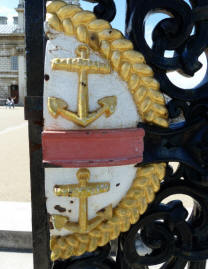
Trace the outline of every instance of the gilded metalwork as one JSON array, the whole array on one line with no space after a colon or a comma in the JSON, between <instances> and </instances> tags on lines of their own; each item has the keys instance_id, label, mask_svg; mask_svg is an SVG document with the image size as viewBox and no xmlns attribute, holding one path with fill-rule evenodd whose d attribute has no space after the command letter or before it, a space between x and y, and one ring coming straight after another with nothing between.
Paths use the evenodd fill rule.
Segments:
<instances>
[{"instance_id":1,"label":"gilded metalwork","mask_svg":"<svg viewBox=\"0 0 208 269\"><path fill-rule=\"evenodd\" d=\"M108 192L110 188L110 182L88 183L90 176L90 171L85 168L80 168L77 173L77 178L80 184L58 185L54 186L54 192L56 196L60 196L75 197L79 198L79 224L75 223L70 223L67 217L61 216L53 216L55 227L59 228L65 228L71 231L79 233L89 233L93 229L97 227L103 220L108 219L112 217L112 206L110 206L103 211L105 212L97 212L99 216L88 222L88 197L96 195L103 193Z\"/></svg>"},{"instance_id":2,"label":"gilded metalwork","mask_svg":"<svg viewBox=\"0 0 208 269\"><path fill-rule=\"evenodd\" d=\"M133 50L133 44L124 38L121 32L111 28L110 24L105 20L97 19L93 13L81 9L72 5L68 5L62 1L48 2L47 11L50 16L47 20L50 27L69 36L74 36L81 42L86 44L91 48L99 53L108 60L113 68L127 84L142 120L149 123L164 127L168 127L168 115L163 94L159 91L160 86L157 80L153 78L153 72L151 68L145 64L144 56L140 53ZM120 202L113 210L113 215L110 220L103 222L87 234L76 233L61 237L51 236L51 258L53 261L59 259L66 259L72 256L77 256L81 255L87 251L89 252L93 251L99 246L103 246L111 240L116 239L120 233L128 231L131 225L137 222L142 214L146 211L148 204L154 200L155 193L159 190L161 181L164 177L166 164L161 163L142 166L137 169L136 177L131 187L124 198Z\"/></svg>"},{"instance_id":3,"label":"gilded metalwork","mask_svg":"<svg viewBox=\"0 0 208 269\"><path fill-rule=\"evenodd\" d=\"M99 246L103 246L111 240L113 240L117 238L121 232L125 232L129 230L131 224L135 224L139 220L140 216L146 211L148 204L154 200L155 193L159 190L161 182L165 173L166 164L151 164L137 169L136 176L131 187L124 198L120 202L117 207L113 209L113 214L110 218L111 210L110 206L105 209L106 213L98 212L98 214L105 214L108 216L105 216L106 221L99 224L98 226L87 233L76 233L61 237L52 236L51 241L51 248L52 252L51 257L52 261L59 259L65 259L75 255L76 256L82 255L86 251L90 252L95 250ZM69 219L62 216L53 216L57 228L66 228L69 223ZM69 187L65 187L63 193L68 196ZM60 188L56 191L60 193ZM83 247L83 240L85 240L85 243ZM110 217L108 220L107 217Z\"/></svg>"},{"instance_id":4,"label":"gilded metalwork","mask_svg":"<svg viewBox=\"0 0 208 269\"><path fill-rule=\"evenodd\" d=\"M79 220L79 224L70 221L68 217L60 215L54 215L50 218L55 228L59 230L64 228L65 229L71 232L76 233L85 234L90 232L96 228L98 226L104 221L110 220L112 218L113 212L112 205L110 205L102 210L103 211L98 212L96 217L90 220L87 220L87 211L83 210L83 206L86 205L86 210L87 208L87 204L83 203L84 198L83 200L80 196L80 203L81 207L79 209L80 213Z\"/></svg>"},{"instance_id":5,"label":"gilded metalwork","mask_svg":"<svg viewBox=\"0 0 208 269\"><path fill-rule=\"evenodd\" d=\"M48 17L47 21L50 27L69 36L75 36L79 41L88 45L89 47L98 52L109 61L112 67L128 85L129 90L131 93L140 115L143 121L146 122L164 127L168 127L168 113L165 104L165 100L163 95L160 91L160 86L157 80L153 78L153 70L145 62L144 57L141 53L134 51L132 42L124 38L121 32L115 29L112 29L110 24L106 20L97 19L93 13L88 11L84 11L79 7L71 5L68 5L62 1L56 1L52 2L48 2L47 7ZM64 63L65 67L66 69L66 63Z\"/></svg>"},{"instance_id":6,"label":"gilded metalwork","mask_svg":"<svg viewBox=\"0 0 208 269\"><path fill-rule=\"evenodd\" d=\"M56 119L59 115L64 118L84 127L95 121L97 119L104 114L106 117L110 117L115 111L117 103L117 98L114 96L105 97L97 101L101 108L96 111L89 113L88 100L88 74L107 74L111 73L111 68L109 64L102 63L89 60L90 50L88 46L84 45L80 45L76 51L78 58L72 59L73 58L61 59L57 58L53 60L51 66L53 70L62 70L72 72L76 72L79 74L78 97L78 104L77 113L67 110L67 103L63 100L58 98L52 97L48 97L48 108L51 115Z\"/></svg>"}]
</instances>

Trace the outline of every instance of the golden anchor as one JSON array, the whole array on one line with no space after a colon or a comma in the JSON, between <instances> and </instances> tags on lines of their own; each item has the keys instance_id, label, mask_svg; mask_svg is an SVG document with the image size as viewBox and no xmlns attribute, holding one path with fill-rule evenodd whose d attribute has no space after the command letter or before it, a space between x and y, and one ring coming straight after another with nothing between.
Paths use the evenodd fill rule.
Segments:
<instances>
[{"instance_id":1,"label":"golden anchor","mask_svg":"<svg viewBox=\"0 0 208 269\"><path fill-rule=\"evenodd\" d=\"M79 184L57 185L54 187L55 196L79 197L79 224L71 222L68 217L59 215L53 215L52 218L55 228L59 229L64 228L72 232L77 233L87 233L91 231L97 227L102 221L107 220L112 218L113 209L112 211L112 205L110 205L101 211L97 212L97 216L93 219L88 221L88 197L102 193L108 192L110 188L110 182L88 183L90 176L90 172L87 168L78 169L77 176Z\"/></svg>"},{"instance_id":2,"label":"golden anchor","mask_svg":"<svg viewBox=\"0 0 208 269\"><path fill-rule=\"evenodd\" d=\"M88 74L107 74L111 73L111 68L109 64L102 63L89 60L90 51L87 45L80 45L76 50L77 58L71 58L61 59L57 58L52 60L52 70L63 70L71 72L78 72L79 76L78 97L78 104L77 113L67 110L68 104L62 99L54 97L48 97L48 108L51 115L56 119L59 115L64 118L84 127L85 127L96 120L103 114L107 117L111 116L114 112L117 104L117 100L116 96L105 97L97 101L101 107L97 111L89 112L88 95Z\"/></svg>"}]
</instances>

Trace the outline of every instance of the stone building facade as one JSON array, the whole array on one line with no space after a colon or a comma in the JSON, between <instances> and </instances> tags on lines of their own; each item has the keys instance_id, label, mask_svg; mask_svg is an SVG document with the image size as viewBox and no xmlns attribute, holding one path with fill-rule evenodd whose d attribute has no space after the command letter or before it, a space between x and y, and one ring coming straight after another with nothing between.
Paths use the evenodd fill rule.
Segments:
<instances>
[{"instance_id":1,"label":"stone building facade","mask_svg":"<svg viewBox=\"0 0 208 269\"><path fill-rule=\"evenodd\" d=\"M24 0L19 0L18 8L17 6L16 10L19 16L13 18L13 24L8 23L8 17L0 17L0 93L1 105L7 97L15 97L15 101L17 104L24 105L24 97L26 94L26 79L25 40L25 33L24 10Z\"/></svg>"}]
</instances>

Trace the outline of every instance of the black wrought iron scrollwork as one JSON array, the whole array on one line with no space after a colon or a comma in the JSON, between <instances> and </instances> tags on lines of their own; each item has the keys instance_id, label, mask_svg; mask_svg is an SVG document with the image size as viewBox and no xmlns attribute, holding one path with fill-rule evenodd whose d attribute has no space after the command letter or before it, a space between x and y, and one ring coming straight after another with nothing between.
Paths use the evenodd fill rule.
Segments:
<instances>
[{"instance_id":1,"label":"black wrought iron scrollwork","mask_svg":"<svg viewBox=\"0 0 208 269\"><path fill-rule=\"evenodd\" d=\"M206 74L203 82L197 87L193 89L189 89L185 90L174 85L167 77L167 71L180 70L184 75L193 76L202 66L198 59L201 54L206 51L208 44L208 33L207 29L208 25L208 1L204 0L195 1L191 1L192 9L184 0L173 0L165 1L157 0L153 1L149 0L142 1L128 0L127 2L128 8L126 24L126 35L134 42L135 48L144 54L147 62L152 66L155 73L155 77L160 81L162 91L173 98L185 101L194 101L208 97L207 84L207 74ZM153 44L152 48L150 48L145 39L145 29L144 25L146 16L156 11L161 12L168 13L171 17L161 21L156 26L152 34ZM172 58L168 58L164 56L165 50L174 50L174 54Z\"/></svg>"},{"instance_id":2,"label":"black wrought iron scrollwork","mask_svg":"<svg viewBox=\"0 0 208 269\"><path fill-rule=\"evenodd\" d=\"M94 7L94 10L93 10L97 17L97 18L106 20L110 22L115 18L116 12L116 8L115 4L113 0L84 0L86 1L95 3L95 2L99 3Z\"/></svg>"},{"instance_id":3,"label":"black wrought iron scrollwork","mask_svg":"<svg viewBox=\"0 0 208 269\"><path fill-rule=\"evenodd\" d=\"M184 269L187 265L189 269L205 269L208 256L208 153L208 73L207 69L203 81L198 85L190 89L184 89L182 84L178 87L168 79L168 72L177 70L185 76L193 76L202 66L198 59L201 54L206 52L208 45L208 0L192 0L188 1L178 0L170 0L166 1L158 0L144 0L139 1L133 0L127 0L126 33L127 37L133 42L136 49L144 54L148 64L152 66L156 77L160 83L162 92L166 95L170 121L170 127L166 129L140 124L145 130L145 147L143 165L161 161L167 163L166 176L161 184L161 188L154 201L142 217L128 232L121 235L118 248L117 261L119 268L132 269L146 269L153 265L158 265L162 269ZM145 37L145 21L148 15L154 12L160 12L168 14L169 18L162 19L154 28L152 34L152 48L147 43ZM174 50L172 58L165 57L165 51ZM168 162L177 162L178 168L174 171L174 164ZM189 203L184 202L184 198L181 194L189 198ZM176 198L182 200L176 200L175 194L180 195Z\"/></svg>"},{"instance_id":4,"label":"black wrought iron scrollwork","mask_svg":"<svg viewBox=\"0 0 208 269\"><path fill-rule=\"evenodd\" d=\"M208 188L207 181L202 190L203 181L200 182L200 174L194 170L185 165L179 165L178 169L174 172L167 168L168 173L154 202L139 222L132 226L129 232L122 235L120 239L120 254L119 258L131 268L145 268L151 265L162 264L160 268L163 269L178 268L176 269L184 268L188 263L190 268L205 268L205 261L208 256L208 217L207 213L208 207L208 195L207 197ZM185 208L181 201L171 201L164 203L165 199L170 197L176 194L183 194L191 197L194 203L192 207L189 200L188 208ZM150 249L149 254L141 255L141 243L138 249L134 241L140 240L145 247Z\"/></svg>"},{"instance_id":5,"label":"black wrought iron scrollwork","mask_svg":"<svg viewBox=\"0 0 208 269\"><path fill-rule=\"evenodd\" d=\"M139 124L146 130L145 143L145 149L144 154L143 161L142 165L150 163L159 162L175 161L180 162L186 164L200 172L204 176L208 174L208 168L207 155L208 153L207 142L208 127L208 123L206 119L201 119L200 121L196 121L188 125L176 124L175 123L174 128L164 129L155 127L151 127L147 125Z\"/></svg>"},{"instance_id":6,"label":"black wrought iron scrollwork","mask_svg":"<svg viewBox=\"0 0 208 269\"><path fill-rule=\"evenodd\" d=\"M98 249L92 253L87 253L82 256L78 257L73 257L70 259L63 261L56 261L53 266L53 269L111 269L115 268L116 265L114 260L110 257L110 252L111 248L109 243L107 245L103 247Z\"/></svg>"}]
</instances>

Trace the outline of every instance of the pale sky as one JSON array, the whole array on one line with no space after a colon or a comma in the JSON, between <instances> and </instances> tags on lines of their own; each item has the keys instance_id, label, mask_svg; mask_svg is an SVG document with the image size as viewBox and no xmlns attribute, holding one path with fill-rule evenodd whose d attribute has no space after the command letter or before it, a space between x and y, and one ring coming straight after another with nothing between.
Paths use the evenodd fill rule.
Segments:
<instances>
[{"instance_id":1,"label":"pale sky","mask_svg":"<svg viewBox=\"0 0 208 269\"><path fill-rule=\"evenodd\" d=\"M8 22L11 23L12 23L13 19L13 16L17 16L17 14L14 8L16 8L19 2L19 0L0 0L0 16L7 16L8 18Z\"/></svg>"},{"instance_id":2,"label":"pale sky","mask_svg":"<svg viewBox=\"0 0 208 269\"><path fill-rule=\"evenodd\" d=\"M13 9L16 8L19 2L19 0L0 0L0 15L7 16L9 19L10 24L13 20L12 17L17 15L16 11ZM123 33L124 29L125 19L126 1L124 0L115 0L116 5L117 9L117 14L123 14L121 15L117 15L112 24L114 28L116 28L122 31ZM88 10L92 10L94 5L86 2L84 1L80 1L83 8Z\"/></svg>"},{"instance_id":3,"label":"pale sky","mask_svg":"<svg viewBox=\"0 0 208 269\"><path fill-rule=\"evenodd\" d=\"M206 58L205 53L200 56L199 60L204 64L200 71L197 72L193 78L188 78L183 76L177 72L173 72L169 73L169 79L173 82L178 86L182 86L184 88L191 88L197 85L204 77L206 73L207 66L207 62ZM117 13L116 17L112 23L113 27L118 29L124 33L125 18L126 4L126 0L115 0L116 5L117 9ZM13 19L12 17L17 15L17 14L14 8L16 8L20 0L0 0L0 16L7 16L9 19L9 23L12 23ZM145 31L146 35L146 40L150 47L152 44L151 33L157 23L162 19L168 17L167 15L161 14L160 15L156 14L152 14L146 21ZM90 4L84 1L80 1L83 8L89 10L93 10L93 4ZM171 57L171 52L166 53L166 57ZM188 4L189 4L189 0L185 0Z\"/></svg>"}]
</instances>

